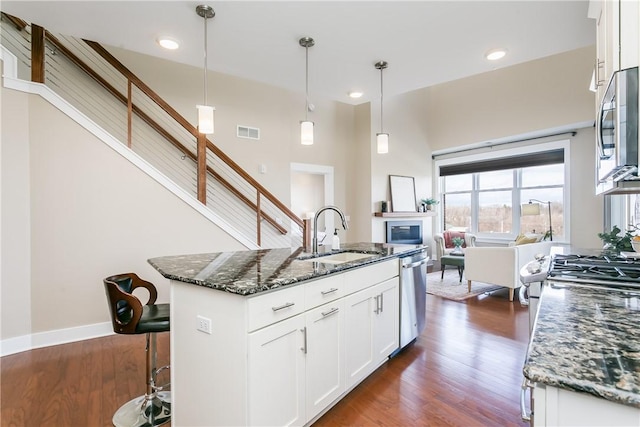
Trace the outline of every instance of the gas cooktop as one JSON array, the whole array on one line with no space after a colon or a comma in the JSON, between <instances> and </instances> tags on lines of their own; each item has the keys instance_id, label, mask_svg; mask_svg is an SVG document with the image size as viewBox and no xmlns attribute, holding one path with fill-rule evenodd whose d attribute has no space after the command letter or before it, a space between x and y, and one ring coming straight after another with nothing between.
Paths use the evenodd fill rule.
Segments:
<instances>
[{"instance_id":1,"label":"gas cooktop","mask_svg":"<svg viewBox=\"0 0 640 427\"><path fill-rule=\"evenodd\" d=\"M626 258L618 254L582 255L568 254L570 255L556 254L551 262L548 275L549 280L586 283L640 288L640 260L633 258Z\"/></svg>"}]
</instances>

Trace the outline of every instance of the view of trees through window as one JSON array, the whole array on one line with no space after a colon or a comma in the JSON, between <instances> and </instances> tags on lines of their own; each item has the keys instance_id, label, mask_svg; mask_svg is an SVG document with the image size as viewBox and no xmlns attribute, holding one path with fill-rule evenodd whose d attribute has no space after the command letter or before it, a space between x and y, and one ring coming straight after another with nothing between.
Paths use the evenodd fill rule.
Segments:
<instances>
[{"instance_id":1,"label":"view of trees through window","mask_svg":"<svg viewBox=\"0 0 640 427\"><path fill-rule=\"evenodd\" d=\"M521 233L546 233L549 229L549 205L545 202L551 202L551 217L554 239L560 240L564 234L564 163L548 165L446 176L442 178L442 206L444 229L464 229L479 234L490 234L512 238ZM527 204L531 199L533 203L539 203L540 215L521 216L520 204Z\"/></svg>"}]
</instances>

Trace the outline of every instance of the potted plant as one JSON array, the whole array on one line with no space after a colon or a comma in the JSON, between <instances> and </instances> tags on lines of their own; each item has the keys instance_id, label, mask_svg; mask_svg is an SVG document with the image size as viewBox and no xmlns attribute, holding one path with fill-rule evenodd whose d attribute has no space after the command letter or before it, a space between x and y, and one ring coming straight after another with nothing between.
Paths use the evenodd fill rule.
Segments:
<instances>
[{"instance_id":1,"label":"potted plant","mask_svg":"<svg viewBox=\"0 0 640 427\"><path fill-rule=\"evenodd\" d=\"M426 210L432 210L432 206L437 204L440 202L439 201L433 198L423 198L422 200L421 198L421 203L424 205Z\"/></svg>"},{"instance_id":2,"label":"potted plant","mask_svg":"<svg viewBox=\"0 0 640 427\"><path fill-rule=\"evenodd\" d=\"M618 253L624 251L633 251L631 241L638 229L636 226L632 226L633 230L626 230L622 235L619 227L614 225L610 232L598 233L598 237L604 242L604 250Z\"/></svg>"}]
</instances>

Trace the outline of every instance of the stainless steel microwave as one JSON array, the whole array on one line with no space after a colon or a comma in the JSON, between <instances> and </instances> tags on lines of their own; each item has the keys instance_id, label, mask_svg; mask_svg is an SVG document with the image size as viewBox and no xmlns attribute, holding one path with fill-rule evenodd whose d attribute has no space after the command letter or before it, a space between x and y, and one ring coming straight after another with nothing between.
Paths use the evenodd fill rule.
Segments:
<instances>
[{"instance_id":1,"label":"stainless steel microwave","mask_svg":"<svg viewBox=\"0 0 640 427\"><path fill-rule=\"evenodd\" d=\"M600 105L596 122L597 158L597 175L596 194L613 194L640 193L640 178L638 174L639 147L638 130L639 113L638 108L638 67L615 71L609 82L607 89Z\"/></svg>"}]
</instances>

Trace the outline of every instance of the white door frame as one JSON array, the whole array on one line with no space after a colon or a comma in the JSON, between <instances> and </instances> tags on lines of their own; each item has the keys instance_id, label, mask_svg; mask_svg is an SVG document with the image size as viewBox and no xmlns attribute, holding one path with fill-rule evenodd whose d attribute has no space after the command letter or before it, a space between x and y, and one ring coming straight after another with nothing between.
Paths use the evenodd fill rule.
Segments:
<instances>
[{"instance_id":1,"label":"white door frame","mask_svg":"<svg viewBox=\"0 0 640 427\"><path fill-rule=\"evenodd\" d=\"M319 165L302 163L291 163L291 172L305 173L319 175L323 175L324 181L324 205L334 205L334 167L332 166ZM328 234L334 227L334 215L327 215L325 219L325 226Z\"/></svg>"}]
</instances>

